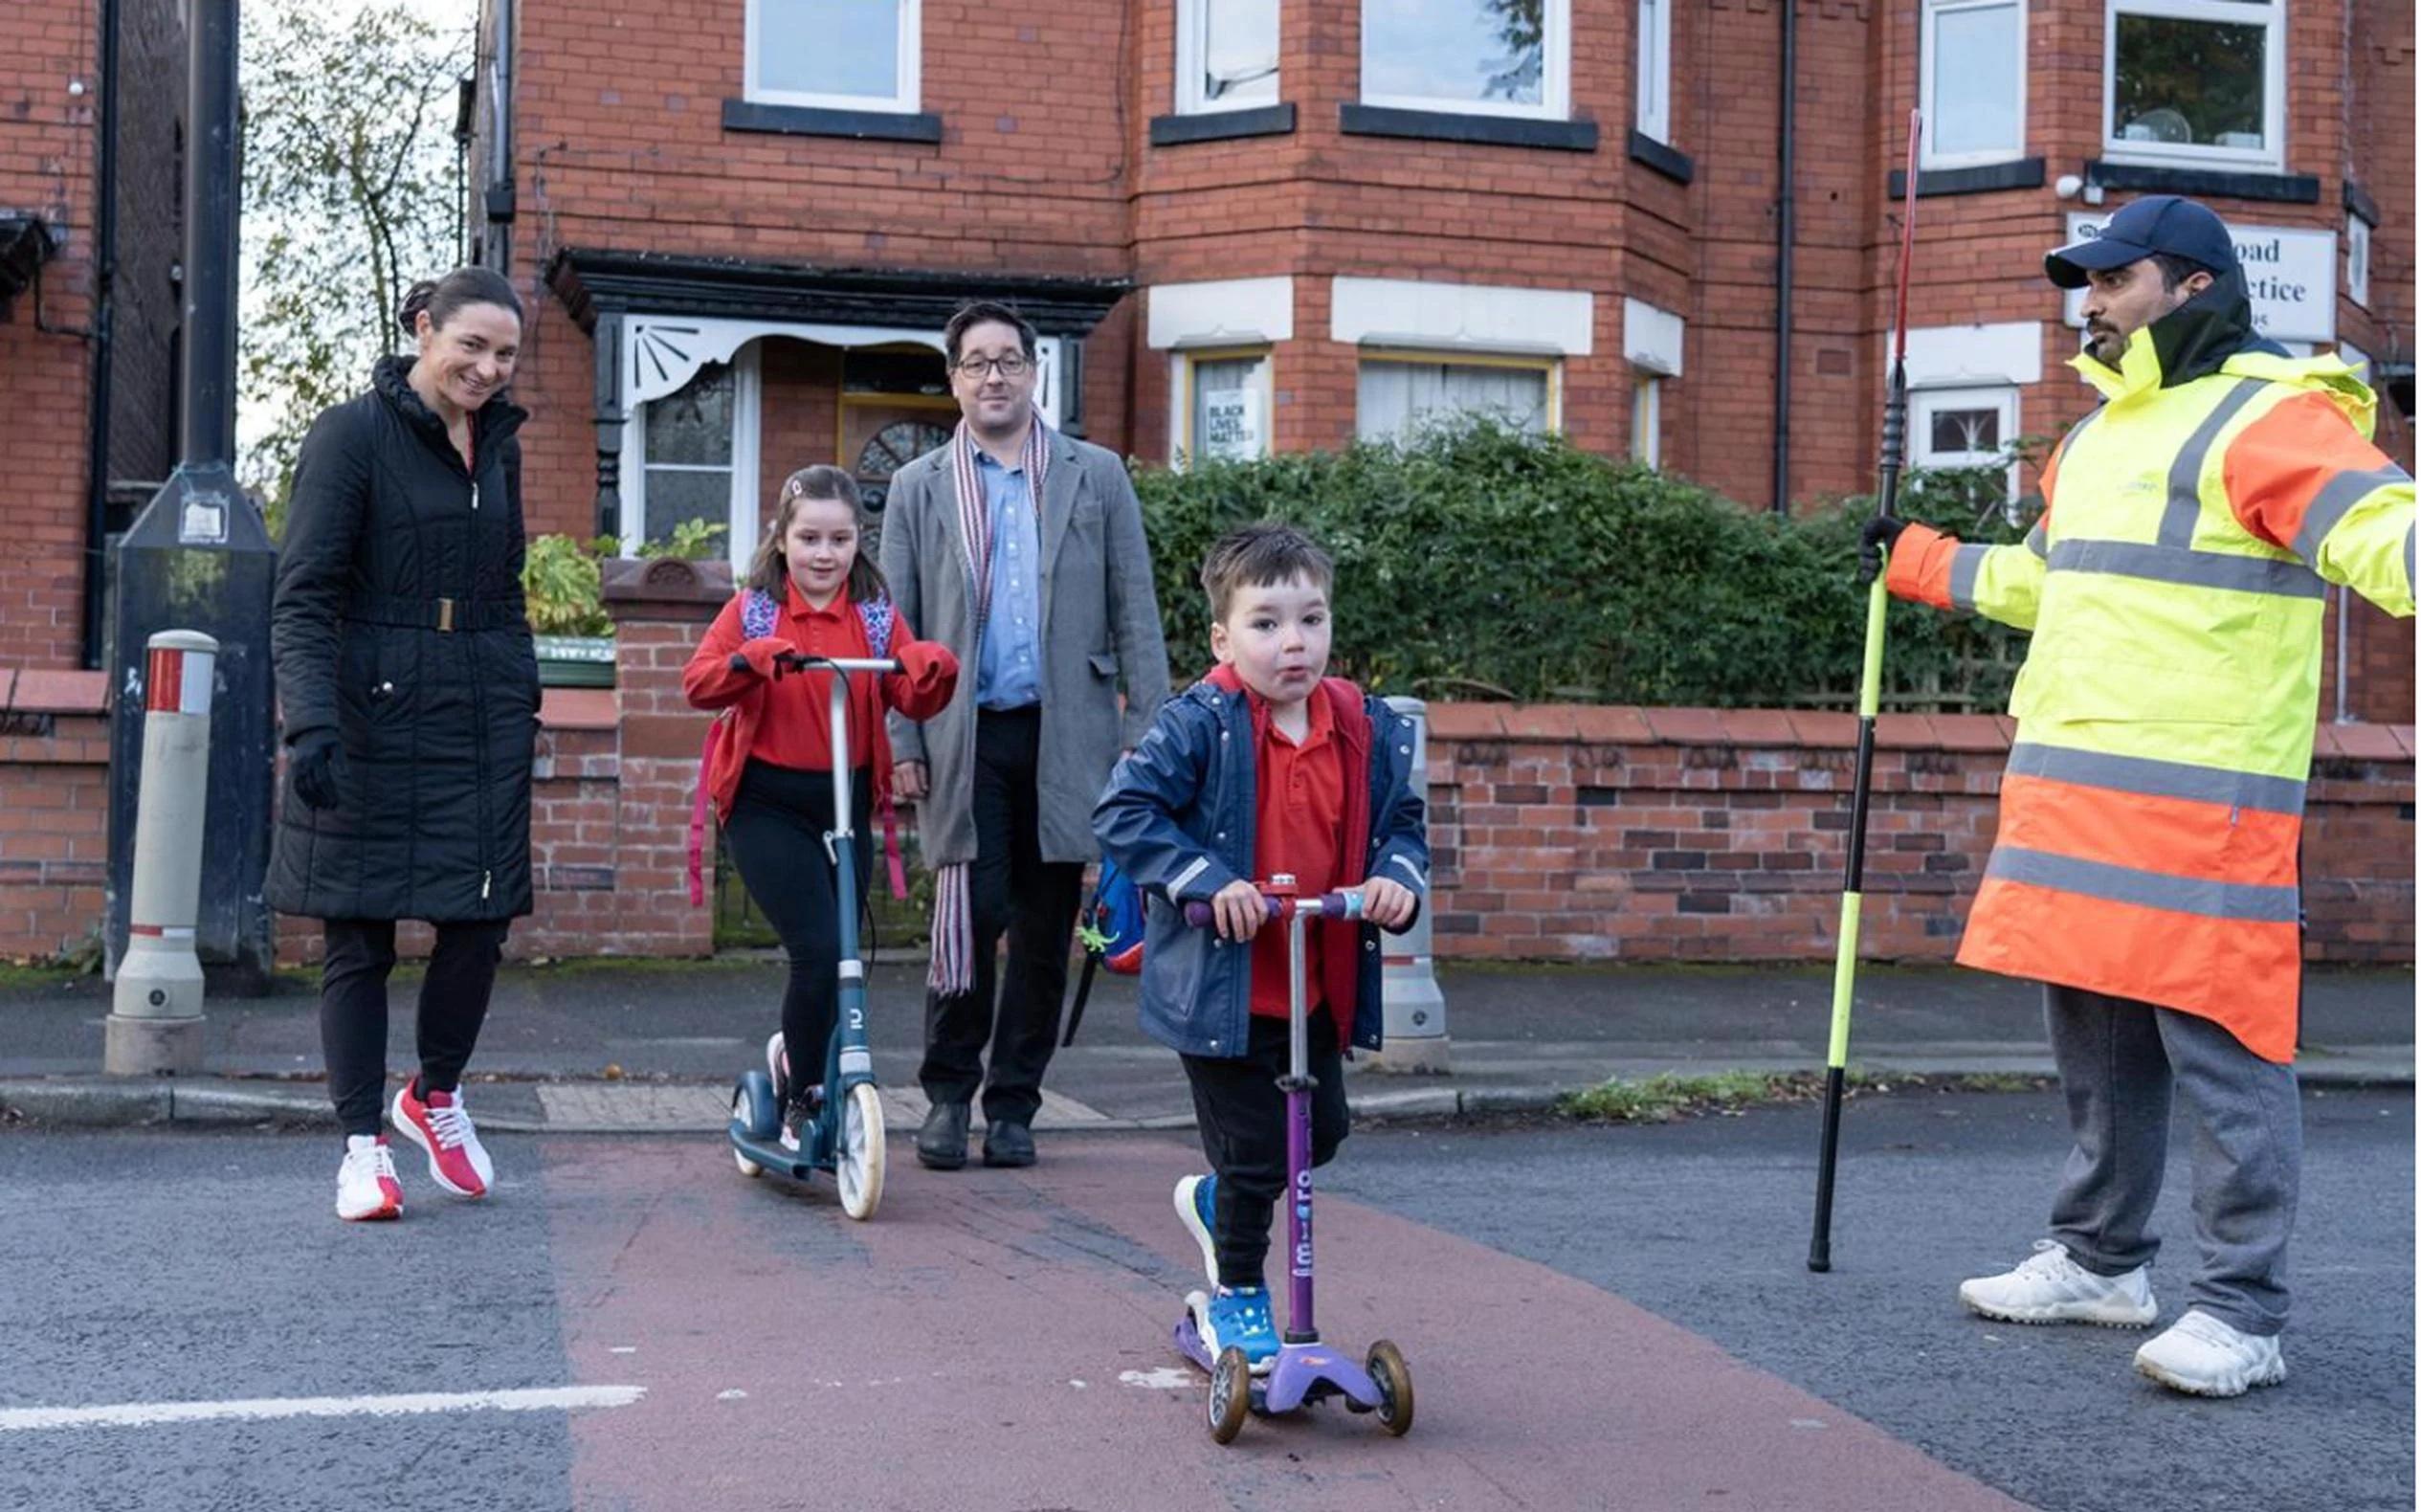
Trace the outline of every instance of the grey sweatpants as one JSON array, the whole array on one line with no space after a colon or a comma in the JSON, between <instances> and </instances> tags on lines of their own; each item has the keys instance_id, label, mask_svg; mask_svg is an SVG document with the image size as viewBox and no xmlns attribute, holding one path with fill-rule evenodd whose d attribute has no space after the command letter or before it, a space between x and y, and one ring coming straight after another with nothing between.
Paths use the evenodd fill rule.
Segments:
<instances>
[{"instance_id":1,"label":"grey sweatpants","mask_svg":"<svg viewBox=\"0 0 2421 1512\"><path fill-rule=\"evenodd\" d=\"M2163 1184L2173 1088L2182 1094L2191 1129L2192 1204L2199 1261L2188 1290L2188 1302L2251 1335L2276 1335L2286 1322L2285 1254L2297 1208L2301 1150L2300 1106L2294 1069L2257 1057L2214 1020L2131 1000L2051 985L2046 988L2046 1016L2075 1140L2052 1211L2050 1234L2090 1272L2117 1276L2151 1261L2161 1242L2145 1231Z\"/></svg>"}]
</instances>

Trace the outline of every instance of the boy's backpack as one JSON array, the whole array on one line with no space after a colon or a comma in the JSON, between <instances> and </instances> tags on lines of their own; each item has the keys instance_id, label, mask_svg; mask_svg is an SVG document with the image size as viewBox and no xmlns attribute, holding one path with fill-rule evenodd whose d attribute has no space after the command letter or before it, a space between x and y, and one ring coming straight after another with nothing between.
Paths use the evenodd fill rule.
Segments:
<instances>
[{"instance_id":1,"label":"boy's backpack","mask_svg":"<svg viewBox=\"0 0 2421 1512\"><path fill-rule=\"evenodd\" d=\"M1113 861L1104 856L1093 899L1080 917L1077 935L1085 951L1085 959L1061 1046L1072 1044L1084 1011L1094 973L1104 965L1115 974L1135 975L1142 970L1144 947L1144 912L1139 888Z\"/></svg>"},{"instance_id":2,"label":"boy's backpack","mask_svg":"<svg viewBox=\"0 0 2421 1512\"><path fill-rule=\"evenodd\" d=\"M735 713L727 707L711 722L703 743L688 838L687 876L691 906L703 905L703 840L711 800L710 788L713 766ZM888 657L896 622L895 610L887 597L856 604L873 658ZM744 590L742 606L742 633L745 641L771 635L778 623L779 604L774 596L753 587ZM883 825L886 859L895 897L907 898L904 867L897 841L895 812L887 789L877 793L877 802Z\"/></svg>"}]
</instances>

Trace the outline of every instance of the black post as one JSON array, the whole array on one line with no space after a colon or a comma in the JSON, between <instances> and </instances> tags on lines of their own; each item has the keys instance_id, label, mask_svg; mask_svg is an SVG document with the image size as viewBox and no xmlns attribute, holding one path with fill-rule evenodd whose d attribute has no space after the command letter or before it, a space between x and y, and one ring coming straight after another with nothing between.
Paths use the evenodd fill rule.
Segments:
<instances>
[{"instance_id":1,"label":"black post","mask_svg":"<svg viewBox=\"0 0 2421 1512\"><path fill-rule=\"evenodd\" d=\"M201 631L218 639L196 945L211 991L265 992L274 962L274 935L264 899L276 750L269 624L276 558L259 511L234 477L235 343L238 235L237 0L190 0L182 370L185 414L180 465L116 545L110 611L111 736L110 861L104 938L106 970L113 976L126 942L142 750L146 642L159 630Z\"/></svg>"}]
</instances>

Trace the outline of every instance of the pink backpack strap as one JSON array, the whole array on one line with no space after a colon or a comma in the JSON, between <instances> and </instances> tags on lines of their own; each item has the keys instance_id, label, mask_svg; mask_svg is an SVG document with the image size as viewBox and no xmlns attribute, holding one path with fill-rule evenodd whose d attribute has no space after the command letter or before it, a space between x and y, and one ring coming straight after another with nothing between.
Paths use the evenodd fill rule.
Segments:
<instances>
[{"instance_id":1,"label":"pink backpack strap","mask_svg":"<svg viewBox=\"0 0 2421 1512\"><path fill-rule=\"evenodd\" d=\"M710 722L703 743L687 840L687 878L690 902L693 907L704 904L703 867L703 849L714 765L727 722L720 717Z\"/></svg>"},{"instance_id":2,"label":"pink backpack strap","mask_svg":"<svg viewBox=\"0 0 2421 1512\"><path fill-rule=\"evenodd\" d=\"M894 898L903 901L909 897L903 858L899 840L895 807L889 790L878 790L876 801L882 822L886 866ZM896 621L896 611L887 597L857 605L872 657L880 658L889 656ZM882 700L877 696L877 702L878 709Z\"/></svg>"}]
</instances>

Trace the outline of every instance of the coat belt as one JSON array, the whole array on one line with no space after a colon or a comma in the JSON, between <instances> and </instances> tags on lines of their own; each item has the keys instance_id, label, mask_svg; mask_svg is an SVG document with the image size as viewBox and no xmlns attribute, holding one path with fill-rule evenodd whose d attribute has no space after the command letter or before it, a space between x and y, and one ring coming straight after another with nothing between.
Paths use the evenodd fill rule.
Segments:
<instances>
[{"instance_id":1,"label":"coat belt","mask_svg":"<svg viewBox=\"0 0 2421 1512\"><path fill-rule=\"evenodd\" d=\"M346 606L344 617L350 621L399 628L433 629L441 633L469 632L505 628L526 620L526 608L523 599L464 599L446 597L423 598L366 594Z\"/></svg>"}]
</instances>

